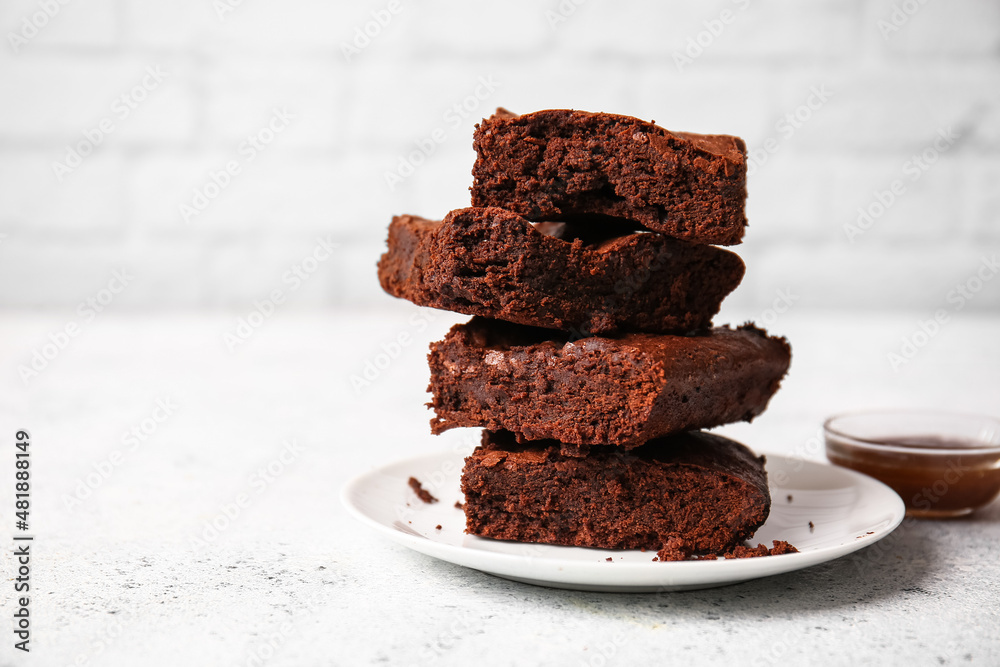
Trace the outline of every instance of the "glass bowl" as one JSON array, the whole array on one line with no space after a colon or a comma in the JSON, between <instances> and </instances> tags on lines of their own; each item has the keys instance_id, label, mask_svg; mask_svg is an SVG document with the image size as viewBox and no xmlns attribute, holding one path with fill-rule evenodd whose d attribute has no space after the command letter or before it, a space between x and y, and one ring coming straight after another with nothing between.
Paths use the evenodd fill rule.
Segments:
<instances>
[{"instance_id":1,"label":"glass bowl","mask_svg":"<svg viewBox=\"0 0 1000 667\"><path fill-rule=\"evenodd\" d=\"M826 456L831 463L858 471L880 480L895 490L903 500L909 516L920 518L948 518L966 515L989 503L1000 494L1000 420L991 417L931 410L898 410L845 413L831 417L824 422Z\"/></svg>"}]
</instances>

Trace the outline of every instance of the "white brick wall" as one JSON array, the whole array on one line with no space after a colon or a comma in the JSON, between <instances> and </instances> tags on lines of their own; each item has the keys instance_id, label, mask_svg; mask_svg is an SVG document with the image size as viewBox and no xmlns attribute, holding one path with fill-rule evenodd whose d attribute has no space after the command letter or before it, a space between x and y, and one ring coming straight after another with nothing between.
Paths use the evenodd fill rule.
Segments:
<instances>
[{"instance_id":1,"label":"white brick wall","mask_svg":"<svg viewBox=\"0 0 1000 667\"><path fill-rule=\"evenodd\" d=\"M399 307L379 292L374 268L391 215L405 211L433 217L469 203L472 125L499 104L517 111L563 106L628 113L680 130L735 133L744 137L760 162L750 180L750 232L740 251L750 270L732 304L750 312L768 307L778 289L793 287L802 307L938 308L956 282L974 274L982 256L1000 252L1000 9L993 0L842 2L716 0L709 3L591 0L490 2L406 2L335 3L307 0L276 3L243 0L221 18L208 1L145 3L134 0L73 0L64 5L18 0L0 6L0 251L0 305L71 308L106 283L113 268L130 267L137 279L115 302L115 308L178 306L247 309L325 234L339 243L336 257L289 299L301 306ZM413 175L390 191L383 176L439 127L444 137ZM232 159L241 171L187 224L179 211ZM898 178L905 189L864 234L850 241L844 230ZM939 129L950 127L960 136L917 179L906 163L932 146ZM242 142L265 129L276 108L295 116L251 161ZM89 133L101 142L61 181L52 167ZM454 125L447 111L474 93L480 77L492 78L497 88ZM390 19L358 54L346 59L341 47L379 17ZM999 280L987 284L967 308L1000 309ZM150 66L166 72L164 80L130 100ZM812 89L826 86L829 100L810 99Z\"/></svg>"}]
</instances>

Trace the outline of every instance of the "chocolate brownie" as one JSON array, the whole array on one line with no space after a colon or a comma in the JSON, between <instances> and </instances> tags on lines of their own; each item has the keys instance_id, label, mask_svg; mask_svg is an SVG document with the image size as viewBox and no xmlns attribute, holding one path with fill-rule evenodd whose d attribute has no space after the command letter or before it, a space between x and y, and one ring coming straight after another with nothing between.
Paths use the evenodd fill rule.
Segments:
<instances>
[{"instance_id":1,"label":"chocolate brownie","mask_svg":"<svg viewBox=\"0 0 1000 667\"><path fill-rule=\"evenodd\" d=\"M671 552L682 555L701 552L721 553L750 536L764 523L771 505L763 461L737 442L707 433L690 432L653 440L632 450L611 446L594 446L583 456L567 455L558 441L517 442L513 433L485 431L482 443L466 460L462 478L468 532L481 537L576 546L659 550L668 545Z\"/></svg>"},{"instance_id":2,"label":"chocolate brownie","mask_svg":"<svg viewBox=\"0 0 1000 667\"><path fill-rule=\"evenodd\" d=\"M532 224L518 215L498 208L467 208L450 212L441 223L412 216L395 216L389 229L388 250L378 263L379 278L384 291L421 305L530 325L589 333L608 333L620 330L684 333L709 327L722 301L741 281L745 267L738 255L714 246L698 245L646 232L610 238L591 227L561 223Z\"/></svg>"},{"instance_id":3,"label":"chocolate brownie","mask_svg":"<svg viewBox=\"0 0 1000 667\"><path fill-rule=\"evenodd\" d=\"M695 242L728 245L739 244L746 225L746 146L742 139L731 136L670 132L650 122L627 116L570 110L545 110L519 116L500 108L495 115L478 123L473 142L478 156L473 168L472 202L474 206L500 206L533 220L571 220L577 216L602 216L637 221L648 229Z\"/></svg>"},{"instance_id":4,"label":"chocolate brownie","mask_svg":"<svg viewBox=\"0 0 1000 667\"><path fill-rule=\"evenodd\" d=\"M554 439L573 444L610 444L636 447L650 439L672 433L751 419L763 411L791 363L788 343L748 324L734 330L724 327L712 328L705 336L684 336L631 333L614 338L591 337L574 340L567 334L476 317L451 329L444 339L431 345L429 360L435 417L430 424L435 434L455 427L472 426L515 431L525 440Z\"/></svg>"}]
</instances>

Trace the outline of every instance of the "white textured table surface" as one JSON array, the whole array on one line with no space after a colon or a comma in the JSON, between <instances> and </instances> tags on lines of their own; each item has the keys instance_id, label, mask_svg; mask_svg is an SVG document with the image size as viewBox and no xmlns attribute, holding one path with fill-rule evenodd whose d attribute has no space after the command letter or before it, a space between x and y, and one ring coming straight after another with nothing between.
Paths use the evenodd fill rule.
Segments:
<instances>
[{"instance_id":1,"label":"white textured table surface","mask_svg":"<svg viewBox=\"0 0 1000 667\"><path fill-rule=\"evenodd\" d=\"M0 325L0 419L6 444L0 457L0 509L4 580L13 576L11 555L13 436L16 429L31 430L33 485L32 653L15 655L11 634L3 632L0 665L184 665L543 664L600 665L648 663L709 664L1000 664L1000 502L965 521L906 523L875 550L788 575L718 589L649 595L579 593L521 585L434 560L387 542L347 516L337 500L341 484L357 473L401 457L448 448L472 435L459 431L436 438L427 435L425 345L460 318L400 304L398 317L337 313L319 317L280 312L231 353L222 336L235 328L236 317L187 315L125 316L106 314L87 324L26 387L17 372L66 320L56 315L8 314ZM916 331L918 316L807 315L791 311L770 325L794 344L793 370L767 413L752 424L721 429L758 450L822 459L814 438L824 416L840 410L876 406L938 406L996 414L1000 408L1000 318L956 314L905 366L894 372L885 357ZM359 393L349 380L402 332L413 340ZM228 511L235 516L219 534L205 533L205 525ZM3 583L3 628L13 612L11 582Z\"/></svg>"}]
</instances>

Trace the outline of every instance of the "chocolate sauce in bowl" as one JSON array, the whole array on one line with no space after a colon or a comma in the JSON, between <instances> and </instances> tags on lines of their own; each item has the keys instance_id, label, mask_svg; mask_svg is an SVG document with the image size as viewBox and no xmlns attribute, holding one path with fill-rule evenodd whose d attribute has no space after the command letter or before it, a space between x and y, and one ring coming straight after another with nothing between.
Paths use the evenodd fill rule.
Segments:
<instances>
[{"instance_id":1,"label":"chocolate sauce in bowl","mask_svg":"<svg viewBox=\"0 0 1000 667\"><path fill-rule=\"evenodd\" d=\"M991 449L979 441L936 435L911 435L881 439L876 443L858 443L827 433L827 458L834 464L853 469L880 480L895 490L903 499L908 515L925 518L944 518L965 515L993 500L1000 492L1000 455L995 447Z\"/></svg>"}]
</instances>

